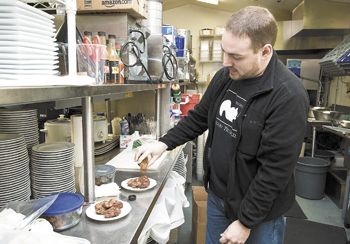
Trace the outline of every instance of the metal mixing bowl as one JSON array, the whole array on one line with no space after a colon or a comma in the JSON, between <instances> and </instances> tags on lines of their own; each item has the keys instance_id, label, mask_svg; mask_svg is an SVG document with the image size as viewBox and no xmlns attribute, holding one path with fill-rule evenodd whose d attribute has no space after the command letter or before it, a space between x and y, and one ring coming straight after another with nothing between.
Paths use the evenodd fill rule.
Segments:
<instances>
[{"instance_id":1,"label":"metal mixing bowl","mask_svg":"<svg viewBox=\"0 0 350 244\"><path fill-rule=\"evenodd\" d=\"M313 110L314 115L316 120L325 121L330 121L339 120L339 119L342 114L342 113L337 111L323 110Z\"/></svg>"}]
</instances>

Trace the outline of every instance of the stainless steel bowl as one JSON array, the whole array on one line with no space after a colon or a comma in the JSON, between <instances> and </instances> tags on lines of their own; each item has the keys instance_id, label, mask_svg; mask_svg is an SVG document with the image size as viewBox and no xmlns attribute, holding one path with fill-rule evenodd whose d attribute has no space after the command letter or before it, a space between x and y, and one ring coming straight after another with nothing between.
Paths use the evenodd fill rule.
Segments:
<instances>
[{"instance_id":1,"label":"stainless steel bowl","mask_svg":"<svg viewBox=\"0 0 350 244\"><path fill-rule=\"evenodd\" d=\"M313 110L314 115L316 120L325 121L330 121L339 120L339 119L342 114L342 113L337 111L323 110Z\"/></svg>"}]
</instances>

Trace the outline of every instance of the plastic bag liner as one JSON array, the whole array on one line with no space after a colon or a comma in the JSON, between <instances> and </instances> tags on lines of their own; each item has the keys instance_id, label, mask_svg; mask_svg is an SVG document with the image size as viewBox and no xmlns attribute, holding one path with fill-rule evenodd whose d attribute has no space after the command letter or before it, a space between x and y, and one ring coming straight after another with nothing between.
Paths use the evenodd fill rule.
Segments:
<instances>
[{"instance_id":1,"label":"plastic bag liner","mask_svg":"<svg viewBox=\"0 0 350 244\"><path fill-rule=\"evenodd\" d=\"M9 208L12 209L18 213L23 214L25 217L16 227L15 229L23 229L32 223L49 208L56 199L58 195L58 194L38 199L35 199L27 201L16 201L10 202L2 209L0 209L0 213L3 209L5 209Z\"/></svg>"}]
</instances>

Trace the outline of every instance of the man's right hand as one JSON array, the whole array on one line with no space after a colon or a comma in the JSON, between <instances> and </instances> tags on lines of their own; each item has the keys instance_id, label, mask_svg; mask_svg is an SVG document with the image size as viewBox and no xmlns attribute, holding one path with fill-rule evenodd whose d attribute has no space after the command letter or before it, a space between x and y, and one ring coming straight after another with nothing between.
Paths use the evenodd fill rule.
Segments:
<instances>
[{"instance_id":1,"label":"man's right hand","mask_svg":"<svg viewBox=\"0 0 350 244\"><path fill-rule=\"evenodd\" d=\"M134 160L138 162L139 165L147 156L148 159L148 167L152 165L166 150L168 147L165 143L158 141L157 142L149 143L143 145L137 149Z\"/></svg>"}]
</instances>

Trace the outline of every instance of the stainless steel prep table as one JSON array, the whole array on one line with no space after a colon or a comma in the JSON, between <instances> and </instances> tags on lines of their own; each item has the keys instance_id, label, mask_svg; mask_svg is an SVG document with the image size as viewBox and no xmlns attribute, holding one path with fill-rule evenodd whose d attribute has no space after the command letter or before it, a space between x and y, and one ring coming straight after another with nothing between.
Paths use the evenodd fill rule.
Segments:
<instances>
[{"instance_id":1,"label":"stainless steel prep table","mask_svg":"<svg viewBox=\"0 0 350 244\"><path fill-rule=\"evenodd\" d=\"M344 199L343 204L342 215L344 219L344 224L345 226L350 225L345 217L348 206L350 193L350 142L350 129L346 128L332 126L322 125L323 129L337 135L342 137L345 141L344 160L344 165L347 171L347 175L345 187Z\"/></svg>"},{"instance_id":2,"label":"stainless steel prep table","mask_svg":"<svg viewBox=\"0 0 350 244\"><path fill-rule=\"evenodd\" d=\"M126 201L127 201L128 195L135 194L137 199L134 201L129 201L132 208L131 212L125 217L118 220L102 222L89 219L85 213L87 206L84 207L80 224L60 233L67 235L85 238L89 240L93 244L97 244L101 243L108 244L118 244L137 243L137 240L160 194L166 181L168 174L172 169L183 147L182 145L172 151L166 152L168 154L157 171L153 171L147 172L147 175L157 181L157 185L152 190L137 193L121 189L120 199ZM116 171L116 182L119 186L122 181L131 177L139 176L139 171Z\"/></svg>"}]
</instances>

